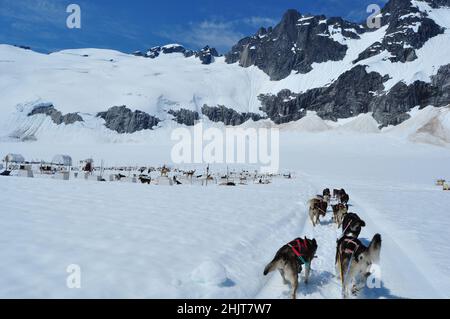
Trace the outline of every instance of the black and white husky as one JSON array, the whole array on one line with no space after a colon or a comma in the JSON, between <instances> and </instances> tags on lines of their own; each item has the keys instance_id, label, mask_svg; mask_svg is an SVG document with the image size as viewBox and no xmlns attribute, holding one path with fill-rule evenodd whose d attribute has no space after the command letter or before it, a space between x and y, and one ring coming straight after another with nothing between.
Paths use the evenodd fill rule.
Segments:
<instances>
[{"instance_id":1,"label":"black and white husky","mask_svg":"<svg viewBox=\"0 0 450 319\"><path fill-rule=\"evenodd\" d=\"M305 237L304 239L298 238L285 245L280 249L279 249L274 258L264 269L264 276L277 269L279 270L285 284L291 284L291 293L292 299L296 299L296 293L298 286L298 276L305 265L305 284L308 283L311 267L311 263L315 256L316 251L318 247L317 243L315 239L309 239Z\"/></svg>"},{"instance_id":2,"label":"black and white husky","mask_svg":"<svg viewBox=\"0 0 450 319\"><path fill-rule=\"evenodd\" d=\"M347 299L350 294L355 295L366 285L367 280L370 275L370 269L373 264L378 264L380 256L381 244L381 234L376 234L373 238L368 247L364 246L361 241L356 238L348 236L343 237L337 241L337 247L335 263L336 265L336 272L342 283L342 287L343 297Z\"/></svg>"},{"instance_id":3,"label":"black and white husky","mask_svg":"<svg viewBox=\"0 0 450 319\"><path fill-rule=\"evenodd\" d=\"M343 215L342 228L342 230L343 236L347 236L351 237L356 238L358 237L363 227L367 226L366 225L366 224L357 214L353 213L347 213Z\"/></svg>"}]
</instances>

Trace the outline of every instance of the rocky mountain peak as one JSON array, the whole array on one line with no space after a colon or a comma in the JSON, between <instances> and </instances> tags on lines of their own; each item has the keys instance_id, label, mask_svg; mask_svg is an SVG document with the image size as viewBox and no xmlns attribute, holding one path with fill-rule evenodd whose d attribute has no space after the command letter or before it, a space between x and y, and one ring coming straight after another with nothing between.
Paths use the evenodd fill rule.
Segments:
<instances>
[{"instance_id":1,"label":"rocky mountain peak","mask_svg":"<svg viewBox=\"0 0 450 319\"><path fill-rule=\"evenodd\" d=\"M162 46L158 46L151 48L145 53L141 51L135 51L132 55L148 58L154 59L158 58L162 54L169 54L178 53L183 54L186 58L194 56L202 61L203 64L210 64L214 62L214 57L220 56L217 50L209 46L207 46L202 49L198 51L189 50L179 44L169 44Z\"/></svg>"},{"instance_id":2,"label":"rocky mountain peak","mask_svg":"<svg viewBox=\"0 0 450 319\"><path fill-rule=\"evenodd\" d=\"M404 63L416 60L417 58L416 50L421 48L428 40L440 34L444 33L445 29L438 25L434 20L430 19L427 12L420 10L418 6L415 6L412 0L390 0L382 10L382 25L387 27L386 34L381 42L377 42L373 44L364 51L360 53L359 57L354 61L355 63L377 55L386 50L392 56L388 58L392 62L400 62ZM426 3L436 6L435 0L427 0ZM442 2L449 2L450 0L446 0Z\"/></svg>"},{"instance_id":3,"label":"rocky mountain peak","mask_svg":"<svg viewBox=\"0 0 450 319\"><path fill-rule=\"evenodd\" d=\"M239 63L242 67L256 66L269 75L272 80L280 80L290 75L292 71L303 73L311 71L313 63L342 60L347 52L346 39L358 39L360 34L365 32L364 27L340 18L332 18L328 19L322 15L304 15L290 8L283 16L279 24L270 29L260 28L254 36L244 38L237 43L226 56L227 63Z\"/></svg>"}]
</instances>

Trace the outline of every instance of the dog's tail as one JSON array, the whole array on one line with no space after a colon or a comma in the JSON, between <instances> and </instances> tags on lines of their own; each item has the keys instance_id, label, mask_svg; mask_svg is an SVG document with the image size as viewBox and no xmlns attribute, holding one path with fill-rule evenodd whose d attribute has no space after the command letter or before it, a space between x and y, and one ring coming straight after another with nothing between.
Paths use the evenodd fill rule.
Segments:
<instances>
[{"instance_id":1,"label":"dog's tail","mask_svg":"<svg viewBox=\"0 0 450 319\"><path fill-rule=\"evenodd\" d=\"M278 259L276 258L273 260L265 267L263 275L265 276L269 273L275 270L277 266L278 262Z\"/></svg>"}]
</instances>

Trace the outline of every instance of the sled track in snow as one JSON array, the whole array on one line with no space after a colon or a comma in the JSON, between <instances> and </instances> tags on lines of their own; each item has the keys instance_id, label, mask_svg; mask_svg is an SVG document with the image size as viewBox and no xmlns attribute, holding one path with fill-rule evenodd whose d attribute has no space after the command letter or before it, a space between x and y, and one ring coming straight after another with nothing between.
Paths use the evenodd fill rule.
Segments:
<instances>
[{"instance_id":1,"label":"sled track in snow","mask_svg":"<svg viewBox=\"0 0 450 319\"><path fill-rule=\"evenodd\" d=\"M363 289L357 298L402 298L392 293L386 283L390 286L395 281L400 281L407 287L414 290L418 287L431 291L437 296L441 295L433 286L423 269L428 269L429 267L421 267L396 241L392 236L378 220L383 220L376 209L372 208L370 203L364 205L365 201L353 195L349 212L356 212L366 221L367 225L363 230L366 235L360 235L361 239L367 244L375 233L379 232L383 239L383 246L381 252L381 260L382 284L380 289ZM304 204L317 193L318 188L314 187L315 183L310 183L309 190L301 195L302 199L297 203L296 208L302 211L303 218L297 233L291 235L292 239L302 237L315 238L318 243L317 256L312 263L312 270L308 284L304 284L304 270L299 277L299 286L297 293L297 299L342 299L342 289L340 281L336 275L335 264L336 242L341 232L332 221L332 212L329 206L326 217L322 219L319 225L313 227L308 215L308 207ZM261 299L290 299L290 286L284 284L278 270L268 275L268 280L255 297Z\"/></svg>"},{"instance_id":2,"label":"sled track in snow","mask_svg":"<svg viewBox=\"0 0 450 319\"><path fill-rule=\"evenodd\" d=\"M313 261L311 267L312 269L308 285L304 283L304 271L300 274L299 281L299 287L297 291L297 299L330 299L341 298L341 286L339 281L335 275L335 266L334 266L336 247L336 241L338 234L337 226L332 222L332 212L328 211L326 217L321 220L320 225L313 227L309 218L307 205L297 205L294 209L302 209L304 218L303 217L302 225L296 234L293 234L292 239L305 236L316 239L318 243L317 256ZM268 275L268 281L257 294L255 298L262 299L290 299L290 286L284 284L278 270ZM308 195L315 193L315 188L311 186L308 192L304 195L306 199ZM297 203L304 204L309 199Z\"/></svg>"}]
</instances>

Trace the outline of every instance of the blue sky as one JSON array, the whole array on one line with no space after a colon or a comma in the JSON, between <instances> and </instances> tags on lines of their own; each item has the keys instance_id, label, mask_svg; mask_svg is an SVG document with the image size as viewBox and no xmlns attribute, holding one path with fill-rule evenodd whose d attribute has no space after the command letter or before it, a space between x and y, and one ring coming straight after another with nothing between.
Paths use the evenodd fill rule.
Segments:
<instances>
[{"instance_id":1,"label":"blue sky","mask_svg":"<svg viewBox=\"0 0 450 319\"><path fill-rule=\"evenodd\" d=\"M46 52L69 48L81 48L90 47L115 49L129 52L169 43L179 43L189 48L198 49L206 45L214 46L224 53L238 40L254 33L259 27L275 25L287 9L293 8L303 13L324 14L328 16L340 16L353 21L363 21L367 15L366 8L368 4L375 3L382 5L388 0L231 0L167 0L163 1L145 0L117 0L113 1L103 0L0 0L0 43L32 46L33 49ZM66 28L67 15L66 8L71 2L80 5L81 9L82 28L78 30Z\"/></svg>"}]
</instances>

